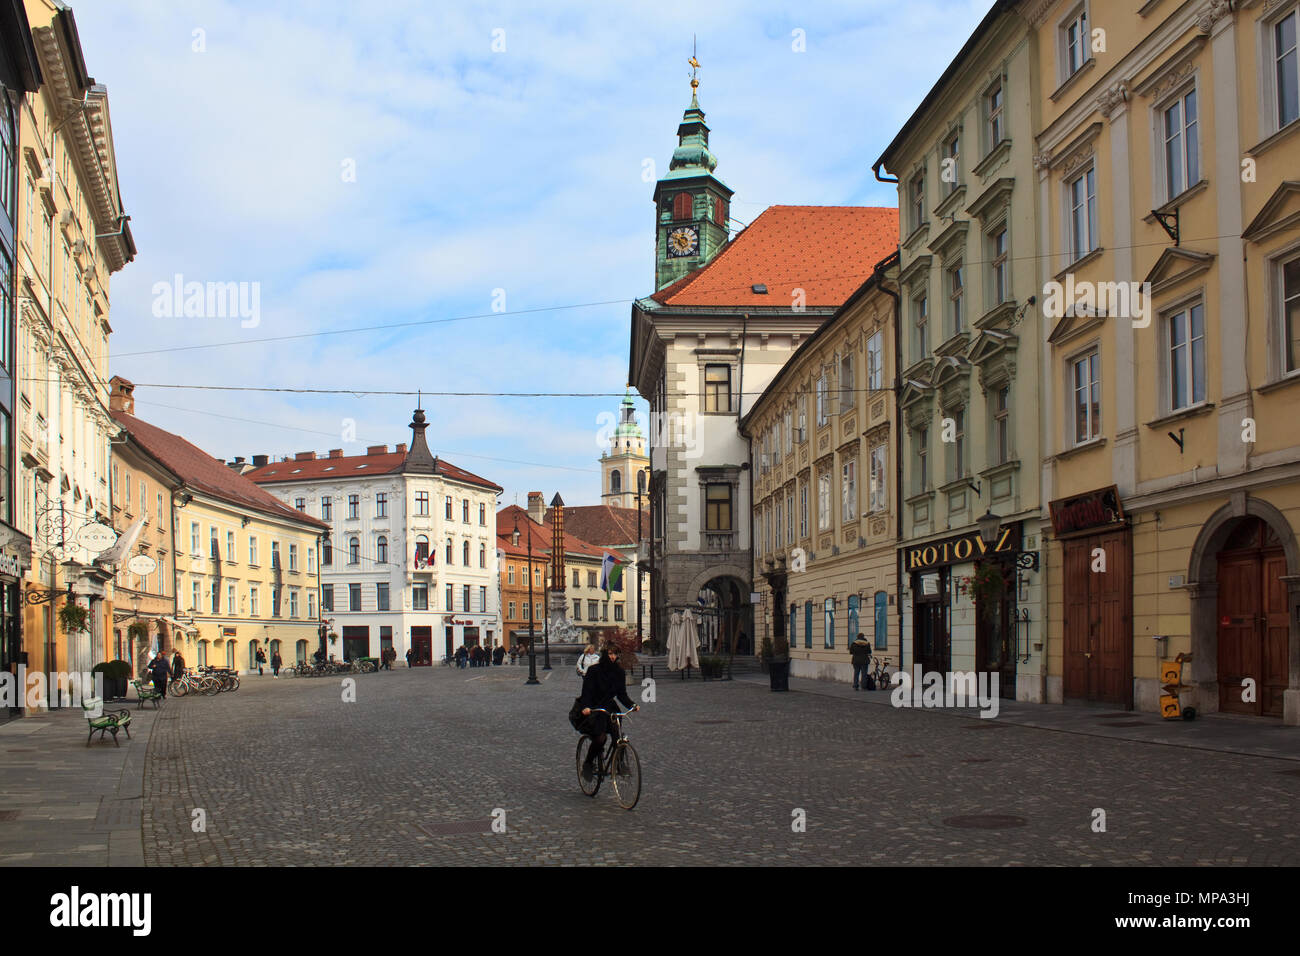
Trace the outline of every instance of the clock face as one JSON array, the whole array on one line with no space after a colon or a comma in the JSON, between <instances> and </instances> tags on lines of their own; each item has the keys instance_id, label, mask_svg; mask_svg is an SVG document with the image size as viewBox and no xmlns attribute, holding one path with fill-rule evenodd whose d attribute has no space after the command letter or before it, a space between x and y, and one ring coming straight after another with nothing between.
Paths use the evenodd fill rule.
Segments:
<instances>
[{"instance_id":1,"label":"clock face","mask_svg":"<svg viewBox=\"0 0 1300 956\"><path fill-rule=\"evenodd\" d=\"M668 253L670 257L686 257L694 254L698 248L698 229L693 226L683 226L674 229L668 233Z\"/></svg>"}]
</instances>

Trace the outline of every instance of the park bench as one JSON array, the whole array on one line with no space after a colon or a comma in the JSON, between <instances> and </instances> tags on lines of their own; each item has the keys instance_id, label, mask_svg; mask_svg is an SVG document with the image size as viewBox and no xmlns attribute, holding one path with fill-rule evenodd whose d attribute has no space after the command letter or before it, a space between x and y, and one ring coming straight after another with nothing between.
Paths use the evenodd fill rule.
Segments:
<instances>
[{"instance_id":1,"label":"park bench","mask_svg":"<svg viewBox=\"0 0 1300 956\"><path fill-rule=\"evenodd\" d=\"M131 681L132 686L136 689L138 697L138 709L142 709L145 702L153 702L156 710L163 698L162 693L151 688L146 688L141 679L136 679Z\"/></svg>"},{"instance_id":2,"label":"park bench","mask_svg":"<svg viewBox=\"0 0 1300 956\"><path fill-rule=\"evenodd\" d=\"M105 733L111 733L116 747L120 745L117 740L118 730L125 730L130 739L129 724L132 718L129 709L117 711L102 711L102 698L89 698L82 701L82 705L89 727L89 732L86 746L88 746L95 733L99 731L101 743ZM91 716L98 711L99 716Z\"/></svg>"}]
</instances>

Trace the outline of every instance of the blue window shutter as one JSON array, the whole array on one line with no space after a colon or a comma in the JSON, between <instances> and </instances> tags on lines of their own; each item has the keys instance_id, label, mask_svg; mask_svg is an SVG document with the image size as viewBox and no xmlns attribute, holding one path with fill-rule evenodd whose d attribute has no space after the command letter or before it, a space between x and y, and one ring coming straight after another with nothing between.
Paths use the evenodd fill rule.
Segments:
<instances>
[{"instance_id":1,"label":"blue window shutter","mask_svg":"<svg viewBox=\"0 0 1300 956\"><path fill-rule=\"evenodd\" d=\"M874 600L875 624L875 650L888 650L887 601L886 592L880 591L875 594Z\"/></svg>"}]
</instances>

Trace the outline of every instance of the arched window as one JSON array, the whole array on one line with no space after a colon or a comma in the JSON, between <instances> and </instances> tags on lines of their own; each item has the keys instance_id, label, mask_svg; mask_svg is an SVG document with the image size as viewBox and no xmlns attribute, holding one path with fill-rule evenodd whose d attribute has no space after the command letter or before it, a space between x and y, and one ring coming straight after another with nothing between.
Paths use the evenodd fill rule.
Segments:
<instances>
[{"instance_id":1,"label":"arched window","mask_svg":"<svg viewBox=\"0 0 1300 956\"><path fill-rule=\"evenodd\" d=\"M804 644L805 648L812 648L812 636L813 606L813 602L810 600L805 603L804 630Z\"/></svg>"},{"instance_id":2,"label":"arched window","mask_svg":"<svg viewBox=\"0 0 1300 956\"><path fill-rule=\"evenodd\" d=\"M874 596L874 637L876 650L888 650L887 595L886 591L877 591Z\"/></svg>"},{"instance_id":3,"label":"arched window","mask_svg":"<svg viewBox=\"0 0 1300 956\"><path fill-rule=\"evenodd\" d=\"M388 542L386 536L380 535L377 541L377 562L385 565L388 561Z\"/></svg>"},{"instance_id":4,"label":"arched window","mask_svg":"<svg viewBox=\"0 0 1300 956\"><path fill-rule=\"evenodd\" d=\"M227 640L226 645L226 666L232 670L236 669L236 649L234 640Z\"/></svg>"},{"instance_id":5,"label":"arched window","mask_svg":"<svg viewBox=\"0 0 1300 956\"><path fill-rule=\"evenodd\" d=\"M481 543L479 551L479 564L480 568L486 568L486 545Z\"/></svg>"},{"instance_id":6,"label":"arched window","mask_svg":"<svg viewBox=\"0 0 1300 956\"><path fill-rule=\"evenodd\" d=\"M358 537L353 537L349 539L349 564L355 565L360 563L360 546Z\"/></svg>"},{"instance_id":7,"label":"arched window","mask_svg":"<svg viewBox=\"0 0 1300 956\"><path fill-rule=\"evenodd\" d=\"M462 545L462 549L463 565L467 567L470 566L470 542L466 539Z\"/></svg>"},{"instance_id":8,"label":"arched window","mask_svg":"<svg viewBox=\"0 0 1300 956\"><path fill-rule=\"evenodd\" d=\"M415 562L417 567L426 567L429 563L429 541L426 535L418 535L415 542Z\"/></svg>"},{"instance_id":9,"label":"arched window","mask_svg":"<svg viewBox=\"0 0 1300 956\"><path fill-rule=\"evenodd\" d=\"M687 193L678 193L673 200L673 218L676 220L683 220L692 218L693 210L693 198L691 194Z\"/></svg>"},{"instance_id":10,"label":"arched window","mask_svg":"<svg viewBox=\"0 0 1300 956\"><path fill-rule=\"evenodd\" d=\"M248 647L248 668L250 672L256 670L257 666L256 656L258 648L258 642L254 640L249 642Z\"/></svg>"},{"instance_id":11,"label":"arched window","mask_svg":"<svg viewBox=\"0 0 1300 956\"><path fill-rule=\"evenodd\" d=\"M324 538L322 544L322 566L328 566L332 565L332 541L328 538Z\"/></svg>"},{"instance_id":12,"label":"arched window","mask_svg":"<svg viewBox=\"0 0 1300 956\"><path fill-rule=\"evenodd\" d=\"M450 537L446 539L445 556L446 565L451 566L453 563L453 543Z\"/></svg>"},{"instance_id":13,"label":"arched window","mask_svg":"<svg viewBox=\"0 0 1300 956\"><path fill-rule=\"evenodd\" d=\"M824 634L824 648L835 648L835 598L827 598L824 602L825 625Z\"/></svg>"},{"instance_id":14,"label":"arched window","mask_svg":"<svg viewBox=\"0 0 1300 956\"><path fill-rule=\"evenodd\" d=\"M616 470L611 473L610 480L610 493L619 493L621 490L621 472Z\"/></svg>"},{"instance_id":15,"label":"arched window","mask_svg":"<svg viewBox=\"0 0 1300 956\"><path fill-rule=\"evenodd\" d=\"M860 604L859 597L855 594L848 597L848 626L846 632L846 642L850 644L855 640L859 632L859 608Z\"/></svg>"},{"instance_id":16,"label":"arched window","mask_svg":"<svg viewBox=\"0 0 1300 956\"><path fill-rule=\"evenodd\" d=\"M302 639L296 642L296 661L301 664L306 662L308 654L308 640Z\"/></svg>"}]
</instances>

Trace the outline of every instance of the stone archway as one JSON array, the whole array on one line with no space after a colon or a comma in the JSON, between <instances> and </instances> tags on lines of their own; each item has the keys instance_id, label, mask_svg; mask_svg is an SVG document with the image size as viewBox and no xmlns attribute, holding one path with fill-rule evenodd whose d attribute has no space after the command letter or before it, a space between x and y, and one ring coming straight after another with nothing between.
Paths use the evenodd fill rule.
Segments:
<instances>
[{"instance_id":1,"label":"stone archway","mask_svg":"<svg viewBox=\"0 0 1300 956\"><path fill-rule=\"evenodd\" d=\"M1300 547L1286 517L1268 501L1238 491L1205 522L1191 551L1187 582L1190 600L1192 662L1191 675L1197 686L1197 706L1204 712L1216 712L1219 704L1218 669L1218 554L1241 518L1253 515L1269 526L1281 543L1286 557L1287 573L1283 578L1286 589L1289 627L1288 646L1288 685L1284 695L1283 723L1300 726L1300 601Z\"/></svg>"}]
</instances>

